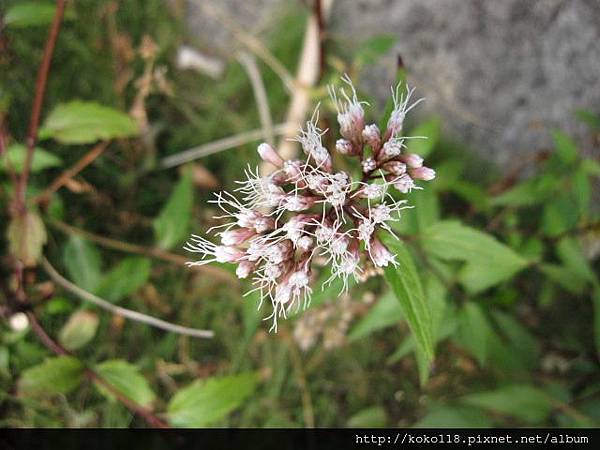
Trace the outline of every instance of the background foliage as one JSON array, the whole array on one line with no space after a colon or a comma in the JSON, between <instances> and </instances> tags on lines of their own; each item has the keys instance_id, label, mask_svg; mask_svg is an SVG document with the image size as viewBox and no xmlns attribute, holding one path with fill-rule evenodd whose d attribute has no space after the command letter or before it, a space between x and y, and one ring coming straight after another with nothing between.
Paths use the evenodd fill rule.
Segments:
<instances>
[{"instance_id":1,"label":"background foliage","mask_svg":"<svg viewBox=\"0 0 600 450\"><path fill-rule=\"evenodd\" d=\"M0 329L0 415L3 426L143 426L107 387L85 378L85 368L91 368L127 397L175 426L542 426L598 426L600 422L600 285L598 280L599 212L593 205L593 186L600 174L598 158L600 118L588 111L577 114L588 126L596 158L583 157L576 142L559 130L551 130L555 146L511 167L496 168L477 158L463 143L448 140L435 116L413 124L409 134L429 136L428 141L411 140L412 151L429 157L439 176L426 190L411 193L412 209L396 227L404 241L391 242L402 266L351 288L350 295L340 297L335 287L316 294L310 310L281 324L279 334L268 334L252 297L242 298L243 285L222 279L232 272L224 267L220 278L181 267L181 246L190 232L203 233L213 222L214 207L207 203L213 190L231 187L246 165L258 163L254 143L209 156L179 169L160 169L159 159L197 145L259 127L258 113L246 71L233 59L219 80L174 67L176 47L192 38L185 36L181 3L155 0L121 2L81 0L69 5L55 54L28 194L31 201L99 141L109 142L104 154L20 222L9 222L8 205L12 191L6 159L18 173L23 164L24 144L37 67L54 9L48 2L1 2L0 108L12 138L0 166L0 221L7 237L2 244L3 261L16 254L38 263L40 246L51 264L76 285L108 301L183 325L214 330L214 339L201 340L165 332L106 313L51 282L42 270L28 271L29 297L44 327L73 356L55 356L40 343L29 327L19 327L10 308L11 265L2 263L4 321ZM348 71L356 80L374 59L388 56L392 41L384 35L360 45L330 40L323 86ZM294 71L307 13L299 2L260 37L289 70ZM259 62L275 121L284 119L288 96L277 75ZM335 123L330 104L324 103L324 125ZM313 91L315 101L324 98L323 88ZM144 247L145 252L133 251L127 243Z\"/></svg>"}]
</instances>

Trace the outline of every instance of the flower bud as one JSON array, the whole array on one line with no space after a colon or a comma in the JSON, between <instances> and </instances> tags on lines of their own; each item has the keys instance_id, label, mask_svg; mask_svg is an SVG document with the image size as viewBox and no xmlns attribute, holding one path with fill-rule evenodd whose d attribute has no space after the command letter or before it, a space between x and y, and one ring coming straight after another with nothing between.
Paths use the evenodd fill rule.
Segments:
<instances>
[{"instance_id":1,"label":"flower bud","mask_svg":"<svg viewBox=\"0 0 600 450\"><path fill-rule=\"evenodd\" d=\"M362 169L364 173L368 173L371 172L376 169L377 165L377 162L372 158L370 157L362 161L361 166L362 164Z\"/></svg>"},{"instance_id":2,"label":"flower bud","mask_svg":"<svg viewBox=\"0 0 600 450\"><path fill-rule=\"evenodd\" d=\"M419 168L411 169L409 172L411 176L415 179L426 181L429 181L434 179L436 175L436 172L432 169L424 166Z\"/></svg>"},{"instance_id":3,"label":"flower bud","mask_svg":"<svg viewBox=\"0 0 600 450\"><path fill-rule=\"evenodd\" d=\"M217 246L215 249L214 254L216 261L220 263L227 263L236 262L240 260L244 255L244 253L238 249L234 247L228 246Z\"/></svg>"},{"instance_id":4,"label":"flower bud","mask_svg":"<svg viewBox=\"0 0 600 450\"><path fill-rule=\"evenodd\" d=\"M393 180L393 186L400 192L405 194L411 191L415 186L413 179L407 174L405 174ZM414 169L417 170L419 169Z\"/></svg>"},{"instance_id":5,"label":"flower bud","mask_svg":"<svg viewBox=\"0 0 600 450\"><path fill-rule=\"evenodd\" d=\"M351 142L345 139L338 139L336 142L336 151L341 154L344 155L349 155L353 154L353 146Z\"/></svg>"},{"instance_id":6,"label":"flower bud","mask_svg":"<svg viewBox=\"0 0 600 450\"><path fill-rule=\"evenodd\" d=\"M255 266L256 265L252 262L248 261L241 261L236 269L236 274L238 278L243 279L247 278L250 274L254 272Z\"/></svg>"},{"instance_id":7,"label":"flower bud","mask_svg":"<svg viewBox=\"0 0 600 450\"><path fill-rule=\"evenodd\" d=\"M255 230L248 228L241 228L234 230L230 230L220 233L221 237L221 243L225 246L234 246L239 245L244 242L255 234Z\"/></svg>"},{"instance_id":8,"label":"flower bud","mask_svg":"<svg viewBox=\"0 0 600 450\"><path fill-rule=\"evenodd\" d=\"M375 150L377 150L381 144L381 140L379 128L376 124L369 124L363 129L362 134L363 140Z\"/></svg>"},{"instance_id":9,"label":"flower bud","mask_svg":"<svg viewBox=\"0 0 600 450\"><path fill-rule=\"evenodd\" d=\"M257 150L261 158L265 161L270 163L279 168L283 166L284 161L272 147L267 143L262 143L258 146Z\"/></svg>"},{"instance_id":10,"label":"flower bud","mask_svg":"<svg viewBox=\"0 0 600 450\"><path fill-rule=\"evenodd\" d=\"M388 159L393 158L401 154L402 145L399 141L395 139L391 139L386 142L385 143L382 148L381 155L384 159Z\"/></svg>"},{"instance_id":11,"label":"flower bud","mask_svg":"<svg viewBox=\"0 0 600 450\"><path fill-rule=\"evenodd\" d=\"M406 173L407 167L403 162L397 161L390 161L383 164L382 168L386 171L387 171L394 175L399 176L400 176Z\"/></svg>"},{"instance_id":12,"label":"flower bud","mask_svg":"<svg viewBox=\"0 0 600 450\"><path fill-rule=\"evenodd\" d=\"M371 258L376 267L386 267L389 263L396 264L394 255L391 253L389 251L376 237L372 237L370 244L370 252Z\"/></svg>"},{"instance_id":13,"label":"flower bud","mask_svg":"<svg viewBox=\"0 0 600 450\"><path fill-rule=\"evenodd\" d=\"M424 161L422 157L416 154L405 154L399 156L398 159L406 164L409 168L414 169L422 167Z\"/></svg>"}]
</instances>

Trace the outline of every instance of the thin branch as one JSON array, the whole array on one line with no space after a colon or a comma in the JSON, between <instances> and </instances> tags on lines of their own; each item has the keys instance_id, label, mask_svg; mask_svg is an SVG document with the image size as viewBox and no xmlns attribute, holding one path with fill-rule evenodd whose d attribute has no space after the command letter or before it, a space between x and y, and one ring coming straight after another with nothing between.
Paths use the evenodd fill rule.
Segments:
<instances>
[{"instance_id":1,"label":"thin branch","mask_svg":"<svg viewBox=\"0 0 600 450\"><path fill-rule=\"evenodd\" d=\"M87 378L100 384L110 392L133 413L138 415L145 419L147 423L156 428L170 428L168 424L163 421L146 408L138 404L126 396L96 372L87 367L83 370ZM60 356L66 356L71 354L51 338L44 329L33 312L29 311L27 314L31 328L43 344L45 346L54 353Z\"/></svg>"},{"instance_id":2,"label":"thin branch","mask_svg":"<svg viewBox=\"0 0 600 450\"><path fill-rule=\"evenodd\" d=\"M94 147L88 152L72 166L55 179L42 193L34 197L33 201L39 203L43 203L48 200L51 195L65 185L66 183L99 157L105 150L108 144L107 142L102 142Z\"/></svg>"},{"instance_id":3,"label":"thin branch","mask_svg":"<svg viewBox=\"0 0 600 450\"><path fill-rule=\"evenodd\" d=\"M134 321L145 323L151 326L175 333L200 338L212 338L215 334L210 330L203 330L195 329L173 324L141 313L117 306L77 286L59 274L46 258L42 257L41 264L44 269L47 273L55 282L81 299L91 303L114 314L120 315Z\"/></svg>"},{"instance_id":4,"label":"thin branch","mask_svg":"<svg viewBox=\"0 0 600 450\"><path fill-rule=\"evenodd\" d=\"M58 36L62 23L66 4L66 0L57 0L55 12L53 20L45 47L36 82L35 95L32 108L30 121L26 143L27 145L27 151L22 173L16 188L16 197L19 208L24 212L25 206L25 195L30 171L33 159L44 97L52 58Z\"/></svg>"},{"instance_id":5,"label":"thin branch","mask_svg":"<svg viewBox=\"0 0 600 450\"><path fill-rule=\"evenodd\" d=\"M275 145L275 135L273 129L273 123L265 86L259 69L256 63L256 59L250 54L244 51L239 53L238 58L239 61L245 69L250 79L258 109L260 121L264 132L263 136L266 142L271 145Z\"/></svg>"},{"instance_id":6,"label":"thin branch","mask_svg":"<svg viewBox=\"0 0 600 450\"><path fill-rule=\"evenodd\" d=\"M97 235L88 231L74 227L58 220L51 220L50 225L66 234L73 234L81 236L85 239L96 243L107 248L127 253L143 255L178 265L185 266L189 260L184 256L168 252L158 248L146 247L121 241L106 237ZM207 266L191 266L190 269L200 272L219 280L235 285L239 285L239 280L230 273L220 268L206 265Z\"/></svg>"},{"instance_id":7,"label":"thin branch","mask_svg":"<svg viewBox=\"0 0 600 450\"><path fill-rule=\"evenodd\" d=\"M322 0L314 0L314 14L316 18L318 30L319 44L319 79L323 76L325 71L326 57L326 50L325 46L326 38L326 24L323 12Z\"/></svg>"},{"instance_id":8,"label":"thin branch","mask_svg":"<svg viewBox=\"0 0 600 450\"><path fill-rule=\"evenodd\" d=\"M173 155L164 158L159 162L159 167L163 169L174 167L206 156L226 150L255 141L260 140L264 132L262 128L241 133L195 147ZM288 133L288 125L284 123L273 126L273 131L275 135L280 135Z\"/></svg>"}]
</instances>

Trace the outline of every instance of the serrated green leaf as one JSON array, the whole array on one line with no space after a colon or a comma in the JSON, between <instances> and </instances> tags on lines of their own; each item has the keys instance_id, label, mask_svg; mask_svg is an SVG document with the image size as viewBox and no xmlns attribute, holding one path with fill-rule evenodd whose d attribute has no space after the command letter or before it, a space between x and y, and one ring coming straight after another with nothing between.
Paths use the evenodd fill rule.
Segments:
<instances>
[{"instance_id":1,"label":"serrated green leaf","mask_svg":"<svg viewBox=\"0 0 600 450\"><path fill-rule=\"evenodd\" d=\"M165 249L169 249L183 241L187 236L192 213L193 201L193 187L191 171L187 171L179 181L172 192L167 202L153 223L155 238L158 246Z\"/></svg>"},{"instance_id":2,"label":"serrated green leaf","mask_svg":"<svg viewBox=\"0 0 600 450\"><path fill-rule=\"evenodd\" d=\"M167 415L170 423L175 426L182 427L202 427L219 421L239 406L248 397L253 393L258 381L257 373L242 373L236 375L200 380L178 391L168 404Z\"/></svg>"},{"instance_id":3,"label":"serrated green leaf","mask_svg":"<svg viewBox=\"0 0 600 450\"><path fill-rule=\"evenodd\" d=\"M369 335L374 332L379 330L399 323L403 316L401 307L393 292L388 292L380 298L364 317L361 318L352 329L348 335L349 342L354 341Z\"/></svg>"},{"instance_id":4,"label":"serrated green leaf","mask_svg":"<svg viewBox=\"0 0 600 450\"><path fill-rule=\"evenodd\" d=\"M423 136L427 139L421 139L415 138L406 140L407 150L406 148L406 153L415 153L425 158L427 156L431 153L439 141L441 130L441 120L438 118L433 118L422 123L413 129L407 136L412 137Z\"/></svg>"},{"instance_id":5,"label":"serrated green leaf","mask_svg":"<svg viewBox=\"0 0 600 450\"><path fill-rule=\"evenodd\" d=\"M155 395L148 382L142 375L136 366L124 360L117 359L105 361L95 366L95 371L111 385L128 398L145 407L150 406L155 399ZM105 388L103 385L96 382L95 384L97 388L102 394L111 399L114 399L114 394Z\"/></svg>"},{"instance_id":6,"label":"serrated green leaf","mask_svg":"<svg viewBox=\"0 0 600 450\"><path fill-rule=\"evenodd\" d=\"M91 311L81 310L72 314L59 333L59 342L68 350L76 350L85 346L88 342L92 340L96 333L99 322L98 316Z\"/></svg>"},{"instance_id":7,"label":"serrated green leaf","mask_svg":"<svg viewBox=\"0 0 600 450\"><path fill-rule=\"evenodd\" d=\"M461 224L455 221L442 221L430 227L422 236L423 247L427 253L444 260L460 260L466 262L459 274L459 278L469 292L476 293L484 290L500 282L508 279L527 266L528 262L511 249L488 234Z\"/></svg>"},{"instance_id":8,"label":"serrated green leaf","mask_svg":"<svg viewBox=\"0 0 600 450\"><path fill-rule=\"evenodd\" d=\"M378 428L385 427L387 423L387 415L385 409L380 406L375 406L360 410L348 419L347 426L351 428Z\"/></svg>"},{"instance_id":9,"label":"serrated green leaf","mask_svg":"<svg viewBox=\"0 0 600 450\"><path fill-rule=\"evenodd\" d=\"M151 264L150 259L142 257L127 257L120 262L101 279L97 291L97 295L112 302L117 302L138 290L147 282L150 276Z\"/></svg>"},{"instance_id":10,"label":"serrated green leaf","mask_svg":"<svg viewBox=\"0 0 600 450\"><path fill-rule=\"evenodd\" d=\"M31 167L31 173L36 173L49 168L58 167L62 166L63 162L59 157L37 146L34 151ZM21 173L25 162L27 150L25 146L21 144L12 144L7 149L7 157L10 162L12 169L17 173ZM6 158L0 158L0 171L6 171Z\"/></svg>"},{"instance_id":11,"label":"serrated green leaf","mask_svg":"<svg viewBox=\"0 0 600 450\"><path fill-rule=\"evenodd\" d=\"M552 409L552 403L551 398L543 391L530 385L508 385L495 390L477 393L468 395L462 398L462 401L468 404L499 413L520 419L528 423L535 424L542 422L550 413Z\"/></svg>"},{"instance_id":12,"label":"serrated green leaf","mask_svg":"<svg viewBox=\"0 0 600 450\"><path fill-rule=\"evenodd\" d=\"M18 383L18 390L19 396L30 397L42 397L68 393L77 387L81 382L83 375L83 367L79 360L70 356L58 356L60 357L48 358L42 363L26 370L22 374Z\"/></svg>"},{"instance_id":13,"label":"serrated green leaf","mask_svg":"<svg viewBox=\"0 0 600 450\"><path fill-rule=\"evenodd\" d=\"M390 237L385 243L391 252L395 254L398 267L390 265L384 269L385 276L401 306L402 312L413 334L417 343L418 350L423 353L424 360L430 364L434 357L434 347L432 333L432 323L430 307L425 297L423 288L411 255L405 245L405 244Z\"/></svg>"},{"instance_id":14,"label":"serrated green leaf","mask_svg":"<svg viewBox=\"0 0 600 450\"><path fill-rule=\"evenodd\" d=\"M77 100L58 105L48 116L39 132L40 139L53 138L64 144L79 144L92 143L98 140L105 140L135 136L139 131L136 122L127 115L117 110L92 102L87 102Z\"/></svg>"},{"instance_id":15,"label":"serrated green leaf","mask_svg":"<svg viewBox=\"0 0 600 450\"><path fill-rule=\"evenodd\" d=\"M98 285L102 276L101 271L101 255L97 248L90 242L76 235L72 235L65 246L63 254L64 264L68 274L74 283L88 291L94 292Z\"/></svg>"}]
</instances>

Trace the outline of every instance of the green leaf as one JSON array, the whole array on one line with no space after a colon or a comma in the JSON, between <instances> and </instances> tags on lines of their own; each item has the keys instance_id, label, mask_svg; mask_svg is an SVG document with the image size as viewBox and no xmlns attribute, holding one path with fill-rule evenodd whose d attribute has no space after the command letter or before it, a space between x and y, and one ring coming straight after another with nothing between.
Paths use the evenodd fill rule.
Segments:
<instances>
[{"instance_id":1,"label":"green leaf","mask_svg":"<svg viewBox=\"0 0 600 450\"><path fill-rule=\"evenodd\" d=\"M507 341L506 346L512 357L516 357L520 359L520 365L528 370L533 370L537 365L539 357L539 346L537 341L526 328L511 316L496 310L492 315L497 324L497 328ZM489 349L490 360L494 358L496 352L491 347L496 343L492 343ZM502 362L499 366L505 368L507 365ZM493 338L495 336L489 335Z\"/></svg>"},{"instance_id":2,"label":"green leaf","mask_svg":"<svg viewBox=\"0 0 600 450\"><path fill-rule=\"evenodd\" d=\"M376 303L360 321L353 327L348 336L349 341L355 341L371 334L376 331L399 323L403 316L401 307L393 292L388 292L382 297Z\"/></svg>"},{"instance_id":3,"label":"green leaf","mask_svg":"<svg viewBox=\"0 0 600 450\"><path fill-rule=\"evenodd\" d=\"M459 278L470 293L477 293L510 278L528 265L527 261L505 245L499 242L491 235L466 226L454 221L442 221L430 227L422 236L423 247L428 254L446 260L460 260L466 262L459 274Z\"/></svg>"},{"instance_id":4,"label":"green leaf","mask_svg":"<svg viewBox=\"0 0 600 450\"><path fill-rule=\"evenodd\" d=\"M571 165L577 161L578 157L578 150L576 145L574 141L566 134L559 130L552 130L552 136L556 152L559 158L564 164Z\"/></svg>"},{"instance_id":5,"label":"green leaf","mask_svg":"<svg viewBox=\"0 0 600 450\"><path fill-rule=\"evenodd\" d=\"M491 204L495 206L513 206L517 207L524 206L528 206L543 203L556 189L556 180L554 176L547 174L546 175L528 179L518 184L512 188L491 199Z\"/></svg>"},{"instance_id":6,"label":"green leaf","mask_svg":"<svg viewBox=\"0 0 600 450\"><path fill-rule=\"evenodd\" d=\"M508 385L495 390L478 393L468 395L462 398L465 403L495 412L520 419L528 423L537 424L543 421L550 413L552 409L552 402L550 397L543 391L532 386L526 385Z\"/></svg>"},{"instance_id":7,"label":"green leaf","mask_svg":"<svg viewBox=\"0 0 600 450\"><path fill-rule=\"evenodd\" d=\"M556 247L557 254L566 267L576 274L582 279L592 282L596 279L595 275L587 259L584 254L579 241L572 237L565 237L560 240Z\"/></svg>"},{"instance_id":8,"label":"green leaf","mask_svg":"<svg viewBox=\"0 0 600 450\"><path fill-rule=\"evenodd\" d=\"M36 173L49 168L58 167L62 166L63 163L61 159L55 155L37 146L34 151L31 167L31 173ZM7 157L11 164L12 169L17 173L21 173L22 172L25 161L27 150L26 146L19 144L12 144L7 149ZM0 171L6 171L6 158L0 158Z\"/></svg>"},{"instance_id":9,"label":"green leaf","mask_svg":"<svg viewBox=\"0 0 600 450\"><path fill-rule=\"evenodd\" d=\"M539 266L540 271L549 279L571 293L577 295L582 293L585 287L585 280L579 277L576 272L574 272L568 268L560 265L546 263Z\"/></svg>"},{"instance_id":10,"label":"green leaf","mask_svg":"<svg viewBox=\"0 0 600 450\"><path fill-rule=\"evenodd\" d=\"M428 156L435 147L439 141L441 130L441 120L438 118L433 118L420 124L409 133L409 137L423 136L427 139L407 139L406 142L407 148L405 153L415 153L423 157Z\"/></svg>"},{"instance_id":11,"label":"green leaf","mask_svg":"<svg viewBox=\"0 0 600 450\"><path fill-rule=\"evenodd\" d=\"M583 110L579 110L575 112L575 116L581 121L587 124L591 128L595 130L600 130L600 116L589 111Z\"/></svg>"},{"instance_id":12,"label":"green leaf","mask_svg":"<svg viewBox=\"0 0 600 450\"><path fill-rule=\"evenodd\" d=\"M378 58L386 53L392 48L396 41L396 37L393 35L379 35L366 40L357 50L355 54L356 64L360 66L373 64Z\"/></svg>"},{"instance_id":13,"label":"green leaf","mask_svg":"<svg viewBox=\"0 0 600 450\"><path fill-rule=\"evenodd\" d=\"M82 288L91 292L94 292L98 285L102 276L101 271L101 258L100 253L96 247L88 241L76 235L72 235L65 246L63 254L63 258L66 270L74 283Z\"/></svg>"},{"instance_id":14,"label":"green leaf","mask_svg":"<svg viewBox=\"0 0 600 450\"><path fill-rule=\"evenodd\" d=\"M47 240L47 235L45 226L41 218L35 209L28 209L24 214L18 215L11 219L6 231L6 235L9 245L9 250L11 254L22 262L26 267L35 266L37 262L42 254L43 247Z\"/></svg>"},{"instance_id":15,"label":"green leaf","mask_svg":"<svg viewBox=\"0 0 600 450\"><path fill-rule=\"evenodd\" d=\"M33 26L45 25L51 23L55 12L55 5L51 3L29 1L27 2L19 2L8 9L4 18L4 24L11 27L18 28Z\"/></svg>"},{"instance_id":16,"label":"green leaf","mask_svg":"<svg viewBox=\"0 0 600 450\"><path fill-rule=\"evenodd\" d=\"M47 117L42 128L39 133L41 139L53 138L64 144L81 144L92 143L98 140L105 140L135 136L139 131L136 122L127 115L117 110L92 102L76 101L58 105Z\"/></svg>"},{"instance_id":17,"label":"green leaf","mask_svg":"<svg viewBox=\"0 0 600 450\"><path fill-rule=\"evenodd\" d=\"M151 263L150 259L142 257L128 257L124 259L105 275L101 281L97 290L97 295L112 302L117 302L133 293L143 286L148 280L150 276Z\"/></svg>"},{"instance_id":18,"label":"green leaf","mask_svg":"<svg viewBox=\"0 0 600 450\"><path fill-rule=\"evenodd\" d=\"M488 320L478 304L467 302L464 306L459 315L459 338L463 346L467 348L473 355L478 362L480 366L484 366L487 356L489 336L493 333Z\"/></svg>"},{"instance_id":19,"label":"green leaf","mask_svg":"<svg viewBox=\"0 0 600 450\"><path fill-rule=\"evenodd\" d=\"M221 377L210 378L206 380L199 380L180 390L176 393L168 404L167 413L170 423L178 427L202 427L217 422L241 405L243 401L253 393L258 381L258 375L254 373L242 373L236 375Z\"/></svg>"},{"instance_id":20,"label":"green leaf","mask_svg":"<svg viewBox=\"0 0 600 450\"><path fill-rule=\"evenodd\" d=\"M380 406L366 408L361 410L350 417L346 425L351 428L378 428L385 427L387 423L387 417L385 409Z\"/></svg>"},{"instance_id":21,"label":"green leaf","mask_svg":"<svg viewBox=\"0 0 600 450\"><path fill-rule=\"evenodd\" d=\"M579 212L576 201L569 195L564 194L546 202L544 208L542 218L542 231L548 236L555 237L575 227L579 218Z\"/></svg>"},{"instance_id":22,"label":"green leaf","mask_svg":"<svg viewBox=\"0 0 600 450\"><path fill-rule=\"evenodd\" d=\"M20 396L29 397L40 397L51 396L57 394L65 394L73 390L81 383L83 375L83 367L79 360L70 356L58 356L60 357L49 358L40 364L29 368L23 372L18 382L18 392Z\"/></svg>"},{"instance_id":23,"label":"green leaf","mask_svg":"<svg viewBox=\"0 0 600 450\"><path fill-rule=\"evenodd\" d=\"M411 255L403 243L390 237L385 242L391 252L396 254L397 267L390 265L384 269L385 276L401 306L402 312L415 338L419 351L424 355L424 360L430 363L434 357L434 349L432 333L432 323L430 307L425 297L423 288Z\"/></svg>"},{"instance_id":24,"label":"green leaf","mask_svg":"<svg viewBox=\"0 0 600 450\"><path fill-rule=\"evenodd\" d=\"M180 243L186 238L192 213L193 201L193 187L191 171L188 170L179 181L172 192L167 202L153 223L155 238L158 246L165 249L169 249Z\"/></svg>"},{"instance_id":25,"label":"green leaf","mask_svg":"<svg viewBox=\"0 0 600 450\"><path fill-rule=\"evenodd\" d=\"M479 410L474 408L463 406L443 406L433 408L428 414L412 426L418 428L488 428L493 425L486 416Z\"/></svg>"},{"instance_id":26,"label":"green leaf","mask_svg":"<svg viewBox=\"0 0 600 450\"><path fill-rule=\"evenodd\" d=\"M117 359L105 361L95 366L95 371L111 385L128 398L145 407L150 406L155 399L155 395L146 379L140 373L137 367L124 360ZM102 394L111 399L114 399L114 394L106 389L102 384L95 382L96 387Z\"/></svg>"},{"instance_id":27,"label":"green leaf","mask_svg":"<svg viewBox=\"0 0 600 450\"><path fill-rule=\"evenodd\" d=\"M81 310L72 314L59 333L59 342L68 350L76 350L85 346L95 336L99 321L98 316L93 312L85 310Z\"/></svg>"}]
</instances>

